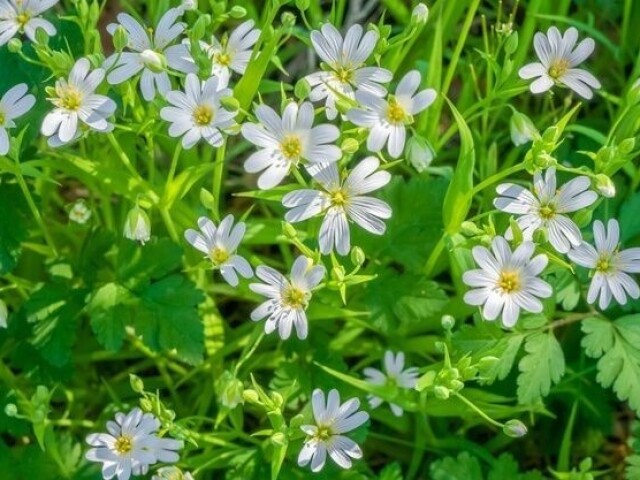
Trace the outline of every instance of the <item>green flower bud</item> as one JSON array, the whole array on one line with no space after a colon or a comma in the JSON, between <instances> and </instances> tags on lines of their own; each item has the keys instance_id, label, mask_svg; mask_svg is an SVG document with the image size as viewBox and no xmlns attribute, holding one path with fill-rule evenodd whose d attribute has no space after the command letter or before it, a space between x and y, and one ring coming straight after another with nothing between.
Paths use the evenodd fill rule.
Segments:
<instances>
[{"instance_id":1,"label":"green flower bud","mask_svg":"<svg viewBox=\"0 0 640 480\"><path fill-rule=\"evenodd\" d=\"M411 21L416 24L424 24L428 21L429 10L427 6L423 3L418 3L413 9L411 17Z\"/></svg>"},{"instance_id":2,"label":"green flower bud","mask_svg":"<svg viewBox=\"0 0 640 480\"><path fill-rule=\"evenodd\" d=\"M211 192L203 188L201 188L200 193L200 201L203 206L208 209L212 209L214 205L214 197Z\"/></svg>"},{"instance_id":3,"label":"green flower bud","mask_svg":"<svg viewBox=\"0 0 640 480\"><path fill-rule=\"evenodd\" d=\"M361 266L366 260L366 257L364 252L360 247L356 246L352 248L350 255L351 260L353 264L357 266Z\"/></svg>"},{"instance_id":4,"label":"green flower bud","mask_svg":"<svg viewBox=\"0 0 640 480\"><path fill-rule=\"evenodd\" d=\"M37 27L35 36L36 38L36 43L40 44L41 45L48 45L49 41L49 36L45 30L41 27Z\"/></svg>"},{"instance_id":5,"label":"green flower bud","mask_svg":"<svg viewBox=\"0 0 640 480\"><path fill-rule=\"evenodd\" d=\"M507 38L507 39L504 46L505 52L509 55L510 55L514 54L517 49L518 45L518 32L516 31L512 31Z\"/></svg>"},{"instance_id":6,"label":"green flower bud","mask_svg":"<svg viewBox=\"0 0 640 480\"><path fill-rule=\"evenodd\" d=\"M195 10L198 8L198 1L196 0L182 0L181 5L184 11Z\"/></svg>"},{"instance_id":7,"label":"green flower bud","mask_svg":"<svg viewBox=\"0 0 640 480\"><path fill-rule=\"evenodd\" d=\"M621 141L618 145L618 150L620 154L625 155L626 155L630 154L633 150L635 146L635 138L631 137L632 138L627 138Z\"/></svg>"},{"instance_id":8,"label":"green flower bud","mask_svg":"<svg viewBox=\"0 0 640 480\"><path fill-rule=\"evenodd\" d=\"M508 436L514 438L518 438L522 437L526 435L528 431L524 423L517 419L513 419L506 422L503 427L503 432Z\"/></svg>"},{"instance_id":9,"label":"green flower bud","mask_svg":"<svg viewBox=\"0 0 640 480\"><path fill-rule=\"evenodd\" d=\"M247 15L247 11L244 7L237 5L232 7L229 11L230 18L231 17L237 19L241 19Z\"/></svg>"},{"instance_id":10,"label":"green flower bud","mask_svg":"<svg viewBox=\"0 0 640 480\"><path fill-rule=\"evenodd\" d=\"M150 49L146 49L140 54L140 58L145 67L155 73L160 73L164 71L167 66L167 62L166 57L162 54Z\"/></svg>"},{"instance_id":11,"label":"green flower bud","mask_svg":"<svg viewBox=\"0 0 640 480\"><path fill-rule=\"evenodd\" d=\"M341 266L339 265L332 268L332 277L338 281L339 282L340 282L344 281L345 273L345 269Z\"/></svg>"},{"instance_id":12,"label":"green flower bud","mask_svg":"<svg viewBox=\"0 0 640 480\"><path fill-rule=\"evenodd\" d=\"M16 53L20 52L22 48L22 44L21 40L17 38L14 38L9 41L8 46L8 50L12 53Z\"/></svg>"},{"instance_id":13,"label":"green flower bud","mask_svg":"<svg viewBox=\"0 0 640 480\"><path fill-rule=\"evenodd\" d=\"M228 97L223 97L220 102L223 107L231 112L238 111L240 107L240 103L239 102L235 97L231 96L226 96Z\"/></svg>"},{"instance_id":14,"label":"green flower bud","mask_svg":"<svg viewBox=\"0 0 640 480\"><path fill-rule=\"evenodd\" d=\"M531 120L525 115L517 111L511 116L510 125L510 129L511 139L515 146L520 146L540 137L540 133L539 132Z\"/></svg>"},{"instance_id":15,"label":"green flower bud","mask_svg":"<svg viewBox=\"0 0 640 480\"><path fill-rule=\"evenodd\" d=\"M501 360L497 357L493 356L485 356L480 359L478 363L478 368L481 370L487 370L492 368Z\"/></svg>"},{"instance_id":16,"label":"green flower bud","mask_svg":"<svg viewBox=\"0 0 640 480\"><path fill-rule=\"evenodd\" d=\"M128 34L125 28L120 25L116 28L113 37L113 41L114 47L117 52L122 52L127 45L129 41Z\"/></svg>"},{"instance_id":17,"label":"green flower bud","mask_svg":"<svg viewBox=\"0 0 640 480\"><path fill-rule=\"evenodd\" d=\"M153 405L152 401L147 398L141 398L139 404L140 402L141 409L146 412L150 412L153 411Z\"/></svg>"},{"instance_id":18,"label":"green flower bud","mask_svg":"<svg viewBox=\"0 0 640 480\"><path fill-rule=\"evenodd\" d=\"M439 399L442 400L447 400L450 396L450 390L444 386L438 385L438 386L434 387L434 396Z\"/></svg>"},{"instance_id":19,"label":"green flower bud","mask_svg":"<svg viewBox=\"0 0 640 480\"><path fill-rule=\"evenodd\" d=\"M8 403L5 407L4 411L7 416L10 417L17 417L18 413L18 409L16 405L12 403Z\"/></svg>"},{"instance_id":20,"label":"green flower bud","mask_svg":"<svg viewBox=\"0 0 640 480\"><path fill-rule=\"evenodd\" d=\"M221 404L227 408L231 409L235 408L238 404L242 403L244 399L243 397L244 389L243 383L237 378L233 378L228 382L223 391L220 397Z\"/></svg>"},{"instance_id":21,"label":"green flower bud","mask_svg":"<svg viewBox=\"0 0 640 480\"><path fill-rule=\"evenodd\" d=\"M245 389L242 395L244 400L249 403L260 405L262 404L258 392L252 389Z\"/></svg>"},{"instance_id":22,"label":"green flower bud","mask_svg":"<svg viewBox=\"0 0 640 480\"><path fill-rule=\"evenodd\" d=\"M287 438L285 434L281 432L277 432L271 436L270 440L274 445L279 446L284 446L288 444L288 442Z\"/></svg>"},{"instance_id":23,"label":"green flower bud","mask_svg":"<svg viewBox=\"0 0 640 480\"><path fill-rule=\"evenodd\" d=\"M481 235L485 232L477 226L474 222L470 221L464 221L461 225L461 233L466 236L470 237L480 235Z\"/></svg>"},{"instance_id":24,"label":"green flower bud","mask_svg":"<svg viewBox=\"0 0 640 480\"><path fill-rule=\"evenodd\" d=\"M310 0L296 0L295 3L296 7L301 11L303 12L305 11L309 8L310 4Z\"/></svg>"},{"instance_id":25,"label":"green flower bud","mask_svg":"<svg viewBox=\"0 0 640 480\"><path fill-rule=\"evenodd\" d=\"M4 301L0 299L0 328L7 328L8 309Z\"/></svg>"},{"instance_id":26,"label":"green flower bud","mask_svg":"<svg viewBox=\"0 0 640 480\"><path fill-rule=\"evenodd\" d=\"M289 12L284 12L281 16L281 21L282 25L285 29L289 29L293 27L296 23L296 17L293 13Z\"/></svg>"},{"instance_id":27,"label":"green flower bud","mask_svg":"<svg viewBox=\"0 0 640 480\"><path fill-rule=\"evenodd\" d=\"M436 155L435 151L431 145L426 139L417 135L410 138L407 143L406 150L406 158L410 164L414 167L417 172L421 173L429 167Z\"/></svg>"},{"instance_id":28,"label":"green flower bud","mask_svg":"<svg viewBox=\"0 0 640 480\"><path fill-rule=\"evenodd\" d=\"M144 390L144 385L143 380L139 377L133 374L129 374L130 380L130 385L132 389L135 393L142 393Z\"/></svg>"},{"instance_id":29,"label":"green flower bud","mask_svg":"<svg viewBox=\"0 0 640 480\"><path fill-rule=\"evenodd\" d=\"M443 315L441 319L441 324L443 329L447 331L449 331L453 329L455 325L455 319L453 316L449 315Z\"/></svg>"},{"instance_id":30,"label":"green flower bud","mask_svg":"<svg viewBox=\"0 0 640 480\"><path fill-rule=\"evenodd\" d=\"M129 212L126 219L123 233L126 238L131 240L138 241L143 245L150 239L151 227L150 220L145 211L138 207L134 207Z\"/></svg>"},{"instance_id":31,"label":"green flower bud","mask_svg":"<svg viewBox=\"0 0 640 480\"><path fill-rule=\"evenodd\" d=\"M611 178L604 174L598 174L595 178L595 186L599 193L603 196L607 198L613 198L616 194L616 190L615 185L611 179Z\"/></svg>"},{"instance_id":32,"label":"green flower bud","mask_svg":"<svg viewBox=\"0 0 640 480\"><path fill-rule=\"evenodd\" d=\"M302 78L296 84L294 88L294 93L296 97L300 100L304 100L310 95L311 87L309 83L306 79Z\"/></svg>"},{"instance_id":33,"label":"green flower bud","mask_svg":"<svg viewBox=\"0 0 640 480\"><path fill-rule=\"evenodd\" d=\"M345 138L342 142L340 146L341 150L345 153L350 154L356 153L358 150L360 146L359 142L354 138Z\"/></svg>"},{"instance_id":34,"label":"green flower bud","mask_svg":"<svg viewBox=\"0 0 640 480\"><path fill-rule=\"evenodd\" d=\"M453 381L449 382L449 388L453 391L459 391L463 389L464 388L464 384L462 381L458 380L451 380Z\"/></svg>"},{"instance_id":35,"label":"green flower bud","mask_svg":"<svg viewBox=\"0 0 640 480\"><path fill-rule=\"evenodd\" d=\"M294 226L291 224L287 222L282 222L282 230L285 236L288 238L292 239L297 238L297 232Z\"/></svg>"}]
</instances>

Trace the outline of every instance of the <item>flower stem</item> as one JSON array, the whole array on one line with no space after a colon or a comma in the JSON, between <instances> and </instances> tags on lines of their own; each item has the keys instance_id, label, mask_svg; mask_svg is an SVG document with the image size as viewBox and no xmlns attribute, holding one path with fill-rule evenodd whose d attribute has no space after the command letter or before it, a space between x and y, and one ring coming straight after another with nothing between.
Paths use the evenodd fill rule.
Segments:
<instances>
[{"instance_id":1,"label":"flower stem","mask_svg":"<svg viewBox=\"0 0 640 480\"><path fill-rule=\"evenodd\" d=\"M472 402L464 396L457 392L451 392L470 408L477 413L486 421L490 424L500 428L504 428L504 424L499 422L495 420L490 417L483 411Z\"/></svg>"},{"instance_id":2,"label":"flower stem","mask_svg":"<svg viewBox=\"0 0 640 480\"><path fill-rule=\"evenodd\" d=\"M213 198L213 207L214 217L219 220L220 217L220 198L222 194L222 181L224 173L224 162L226 147L226 141L218 149L216 153L213 177L213 186L212 190Z\"/></svg>"}]
</instances>

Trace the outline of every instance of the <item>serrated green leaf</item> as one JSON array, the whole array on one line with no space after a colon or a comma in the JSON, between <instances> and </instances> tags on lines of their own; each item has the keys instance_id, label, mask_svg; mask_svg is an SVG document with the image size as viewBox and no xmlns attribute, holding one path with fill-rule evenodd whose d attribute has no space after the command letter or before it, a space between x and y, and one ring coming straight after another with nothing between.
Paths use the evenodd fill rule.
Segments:
<instances>
[{"instance_id":1,"label":"serrated green leaf","mask_svg":"<svg viewBox=\"0 0 640 480\"><path fill-rule=\"evenodd\" d=\"M526 354L519 363L520 374L517 381L518 385L518 399L521 404L532 404L537 402L543 397L549 394L551 385L557 383L565 372L565 361L562 349L552 331L532 334L526 338L525 345Z\"/></svg>"},{"instance_id":2,"label":"serrated green leaf","mask_svg":"<svg viewBox=\"0 0 640 480\"><path fill-rule=\"evenodd\" d=\"M131 305L133 298L129 290L115 283L108 283L96 291L93 295L88 306L88 310L91 320L91 326L98 340L106 349L114 351L120 348L125 335L125 326L131 323L133 317L133 313Z\"/></svg>"},{"instance_id":3,"label":"serrated green leaf","mask_svg":"<svg viewBox=\"0 0 640 480\"><path fill-rule=\"evenodd\" d=\"M467 452L462 452L456 457L449 457L433 462L430 466L430 478L433 480L484 480L484 478L479 460L471 455Z\"/></svg>"},{"instance_id":4,"label":"serrated green leaf","mask_svg":"<svg viewBox=\"0 0 640 480\"><path fill-rule=\"evenodd\" d=\"M5 184L0 184L0 274L5 274L9 272L16 266L21 250L21 243L28 237L28 232L27 227L28 223L29 210L23 195L18 186Z\"/></svg>"}]
</instances>

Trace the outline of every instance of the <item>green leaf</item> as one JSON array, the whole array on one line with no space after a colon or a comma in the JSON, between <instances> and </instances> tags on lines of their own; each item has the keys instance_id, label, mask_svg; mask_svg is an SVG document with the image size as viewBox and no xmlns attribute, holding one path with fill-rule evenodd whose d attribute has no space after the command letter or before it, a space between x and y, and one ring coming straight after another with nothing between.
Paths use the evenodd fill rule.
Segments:
<instances>
[{"instance_id":1,"label":"green leaf","mask_svg":"<svg viewBox=\"0 0 640 480\"><path fill-rule=\"evenodd\" d=\"M134 289L139 283L145 283L149 280L161 278L180 267L182 256L182 249L167 238L162 238L148 243L143 246L131 241L123 241L120 246L117 264L119 269L116 274L120 284Z\"/></svg>"},{"instance_id":2,"label":"green leaf","mask_svg":"<svg viewBox=\"0 0 640 480\"><path fill-rule=\"evenodd\" d=\"M125 326L131 323L133 317L130 303L132 299L131 293L125 288L115 283L108 283L95 292L90 301L88 308L91 321L91 326L98 340L106 349L114 351L120 348L125 335Z\"/></svg>"},{"instance_id":3,"label":"green leaf","mask_svg":"<svg viewBox=\"0 0 640 480\"><path fill-rule=\"evenodd\" d=\"M565 372L565 361L562 349L552 332L535 333L527 337L525 344L526 354L519 363L520 374L517 381L518 385L518 399L521 404L530 404L538 402L543 397L548 395L552 384L557 383Z\"/></svg>"},{"instance_id":4,"label":"green leaf","mask_svg":"<svg viewBox=\"0 0 640 480\"><path fill-rule=\"evenodd\" d=\"M457 233L463 221L465 220L471 206L473 186L473 174L475 166L475 150L473 137L464 119L452 103L447 99L450 108L457 123L461 141L460 152L452 180L445 197L443 208L443 218L445 222L445 230L450 234Z\"/></svg>"},{"instance_id":5,"label":"green leaf","mask_svg":"<svg viewBox=\"0 0 640 480\"><path fill-rule=\"evenodd\" d=\"M467 452L462 452L456 457L449 457L433 462L430 466L430 478L433 480L485 480L481 468L480 463L477 458L473 457Z\"/></svg>"},{"instance_id":6,"label":"green leaf","mask_svg":"<svg viewBox=\"0 0 640 480\"><path fill-rule=\"evenodd\" d=\"M150 285L142 294L141 300L134 323L137 332L141 334L146 345L157 351L169 351L175 349L179 357L192 365L201 362L204 351L204 331L203 324L199 318L197 306L204 298L203 294L191 282L181 275L172 275Z\"/></svg>"},{"instance_id":7,"label":"green leaf","mask_svg":"<svg viewBox=\"0 0 640 480\"><path fill-rule=\"evenodd\" d=\"M631 431L633 433L629 443L633 453L625 458L626 467L625 472L625 478L628 480L640 480L640 423L636 421L632 424Z\"/></svg>"},{"instance_id":8,"label":"green leaf","mask_svg":"<svg viewBox=\"0 0 640 480\"><path fill-rule=\"evenodd\" d=\"M636 314L623 317L613 322L598 318L590 318L582 321L582 329L585 336L581 342L587 356L599 359L597 364L598 372L596 379L604 388L612 387L621 401L628 401L631 407L640 415L640 347L640 315Z\"/></svg>"},{"instance_id":9,"label":"green leaf","mask_svg":"<svg viewBox=\"0 0 640 480\"><path fill-rule=\"evenodd\" d=\"M15 185L10 185L4 183L0 185L0 274L4 274L8 273L16 266L21 250L21 242L25 240L28 236L28 230L27 230L29 211L28 206L20 189Z\"/></svg>"},{"instance_id":10,"label":"green leaf","mask_svg":"<svg viewBox=\"0 0 640 480\"><path fill-rule=\"evenodd\" d=\"M640 210L640 192L636 192L628 197L622 204L620 208L619 219L621 235L621 241L625 242L635 237L640 234L640 222L638 222L638 213Z\"/></svg>"},{"instance_id":11,"label":"green leaf","mask_svg":"<svg viewBox=\"0 0 640 480\"><path fill-rule=\"evenodd\" d=\"M542 480L545 478L539 471L532 471L525 473L520 473L518 464L510 454L506 453L500 455L493 464L491 469L487 477L487 480Z\"/></svg>"}]
</instances>

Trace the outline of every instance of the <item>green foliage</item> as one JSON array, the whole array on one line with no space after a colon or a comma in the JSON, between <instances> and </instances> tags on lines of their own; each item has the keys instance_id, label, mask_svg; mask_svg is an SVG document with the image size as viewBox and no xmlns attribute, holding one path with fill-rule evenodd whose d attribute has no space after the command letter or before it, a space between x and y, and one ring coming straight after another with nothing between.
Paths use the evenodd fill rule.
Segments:
<instances>
[{"instance_id":1,"label":"green foliage","mask_svg":"<svg viewBox=\"0 0 640 480\"><path fill-rule=\"evenodd\" d=\"M29 211L25 199L17 185L0 184L0 274L5 274L9 272L16 266L21 250L21 242L25 240L28 236L28 217Z\"/></svg>"},{"instance_id":2,"label":"green foliage","mask_svg":"<svg viewBox=\"0 0 640 480\"><path fill-rule=\"evenodd\" d=\"M535 471L521 473L518 464L512 456L508 454L504 454L493 460L489 468L483 468L479 460L471 455L467 452L462 452L456 457L447 457L431 464L430 469L430 478L435 480L541 480L544 478L539 472Z\"/></svg>"},{"instance_id":3,"label":"green foliage","mask_svg":"<svg viewBox=\"0 0 640 480\"><path fill-rule=\"evenodd\" d=\"M549 394L552 385L559 382L565 371L565 360L562 348L556 338L552 330L546 333L536 333L527 337L524 348L527 354L519 361L518 391L518 400L524 404L532 404L537 402L543 397Z\"/></svg>"}]
</instances>

